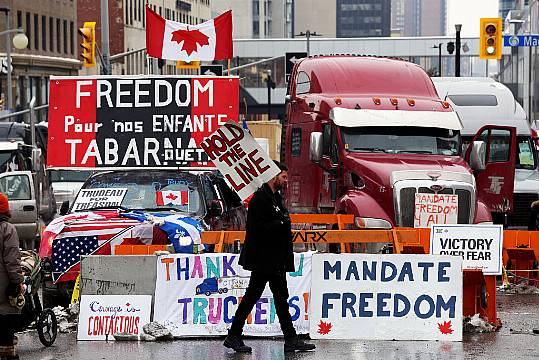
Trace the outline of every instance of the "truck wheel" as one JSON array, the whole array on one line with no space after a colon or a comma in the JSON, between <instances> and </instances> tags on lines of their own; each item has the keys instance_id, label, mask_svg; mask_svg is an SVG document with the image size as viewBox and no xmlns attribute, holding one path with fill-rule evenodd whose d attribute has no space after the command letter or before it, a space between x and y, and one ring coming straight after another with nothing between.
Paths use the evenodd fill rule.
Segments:
<instances>
[{"instance_id":1,"label":"truck wheel","mask_svg":"<svg viewBox=\"0 0 539 360\"><path fill-rule=\"evenodd\" d=\"M488 308L488 296L486 286L484 283L481 285L480 294L480 303L481 307L485 309Z\"/></svg>"},{"instance_id":2,"label":"truck wheel","mask_svg":"<svg viewBox=\"0 0 539 360\"><path fill-rule=\"evenodd\" d=\"M218 289L218 293L221 294L223 293L223 289Z\"/></svg>"},{"instance_id":3,"label":"truck wheel","mask_svg":"<svg viewBox=\"0 0 539 360\"><path fill-rule=\"evenodd\" d=\"M210 291L206 291L205 294L206 296L210 296L211 294L211 292Z\"/></svg>"},{"instance_id":4,"label":"truck wheel","mask_svg":"<svg viewBox=\"0 0 539 360\"><path fill-rule=\"evenodd\" d=\"M197 295L201 294L200 287L196 287L196 295Z\"/></svg>"},{"instance_id":5,"label":"truck wheel","mask_svg":"<svg viewBox=\"0 0 539 360\"><path fill-rule=\"evenodd\" d=\"M222 289L223 293L227 293L228 292L228 288L224 288Z\"/></svg>"}]
</instances>

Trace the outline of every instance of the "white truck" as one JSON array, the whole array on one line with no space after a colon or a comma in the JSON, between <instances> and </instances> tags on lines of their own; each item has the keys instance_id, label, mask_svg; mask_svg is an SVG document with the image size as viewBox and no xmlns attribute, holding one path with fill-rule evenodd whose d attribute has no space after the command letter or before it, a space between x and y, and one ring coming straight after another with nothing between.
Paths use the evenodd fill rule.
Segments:
<instances>
[{"instance_id":1,"label":"white truck","mask_svg":"<svg viewBox=\"0 0 539 360\"><path fill-rule=\"evenodd\" d=\"M504 85L490 78L484 77L433 77L432 80L441 99L449 102L458 115L463 125L462 133L463 146L467 146L478 130L485 125L500 125L516 127L517 131L517 157L515 171L514 196L514 204L512 214L506 219L497 218L493 213L493 220L497 223L503 223L512 228L527 228L531 203L539 198L539 177L537 152L533 140L533 133L522 106L517 102L509 89ZM496 156L495 152L489 156Z\"/></svg>"}]
</instances>

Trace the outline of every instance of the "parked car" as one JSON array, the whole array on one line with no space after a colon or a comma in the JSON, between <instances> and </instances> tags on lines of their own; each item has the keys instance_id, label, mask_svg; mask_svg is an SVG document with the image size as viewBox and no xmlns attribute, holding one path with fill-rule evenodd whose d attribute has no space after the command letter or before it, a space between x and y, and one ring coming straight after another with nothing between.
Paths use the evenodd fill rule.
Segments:
<instances>
[{"instance_id":1,"label":"parked car","mask_svg":"<svg viewBox=\"0 0 539 360\"><path fill-rule=\"evenodd\" d=\"M70 209L59 218L54 220L45 230L39 254L45 265L43 295L45 304L67 304L80 268L72 266L59 273L53 273L53 266L58 260L53 250L53 243L74 245L77 249L77 263L80 256L90 254L94 250L85 245L93 235L101 236L107 239L122 231L141 223L137 221L120 215L124 212L135 210L147 212L170 214L182 214L200 221L202 228L206 230L240 230L245 228L246 212L239 197L228 186L222 177L216 172L191 172L180 170L119 170L96 173L86 180L79 193L92 189L127 189L125 195L118 205L107 206L97 203L78 210L73 203L63 205L62 209ZM167 235L155 225L151 235L151 243L156 244L168 243ZM169 203L162 201L170 193L183 193L187 196L181 202ZM73 233L78 234L84 230L84 236L73 237L61 234ZM84 213L96 216L80 216ZM99 223L98 228L91 229ZM57 230L60 223L61 229Z\"/></svg>"},{"instance_id":2,"label":"parked car","mask_svg":"<svg viewBox=\"0 0 539 360\"><path fill-rule=\"evenodd\" d=\"M56 169L48 170L51 181L58 212L59 214L62 204L66 201L71 204L73 203L80 189L84 183L94 172L87 170L76 170Z\"/></svg>"},{"instance_id":3,"label":"parked car","mask_svg":"<svg viewBox=\"0 0 539 360\"><path fill-rule=\"evenodd\" d=\"M463 125L461 132L464 151L470 143L475 133L486 124L512 126L517 129L517 154L515 168L514 193L514 204L513 211L506 217L501 217L493 213L493 220L497 223L504 224L512 228L527 228L531 202L539 199L539 176L537 152L534 145L532 128L521 105L517 102L510 90L504 85L490 78L482 77L437 77L432 79L440 98L449 102L457 113Z\"/></svg>"}]
</instances>

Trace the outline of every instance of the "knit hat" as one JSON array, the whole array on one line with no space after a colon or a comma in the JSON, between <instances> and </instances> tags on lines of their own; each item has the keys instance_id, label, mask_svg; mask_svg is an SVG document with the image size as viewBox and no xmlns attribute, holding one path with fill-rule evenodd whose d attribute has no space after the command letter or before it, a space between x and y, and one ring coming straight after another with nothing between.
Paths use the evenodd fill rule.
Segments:
<instances>
[{"instance_id":1,"label":"knit hat","mask_svg":"<svg viewBox=\"0 0 539 360\"><path fill-rule=\"evenodd\" d=\"M0 214L6 214L6 215L10 213L8 198L5 194L1 193L0 194Z\"/></svg>"}]
</instances>

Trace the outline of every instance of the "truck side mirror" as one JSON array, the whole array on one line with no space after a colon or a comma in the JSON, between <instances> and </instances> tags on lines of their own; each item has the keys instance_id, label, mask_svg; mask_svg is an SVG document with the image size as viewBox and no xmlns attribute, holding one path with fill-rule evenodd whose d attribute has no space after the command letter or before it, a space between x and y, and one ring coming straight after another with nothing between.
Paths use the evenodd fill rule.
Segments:
<instances>
[{"instance_id":1,"label":"truck side mirror","mask_svg":"<svg viewBox=\"0 0 539 360\"><path fill-rule=\"evenodd\" d=\"M67 214L69 210L69 205L70 205L68 200L66 200L62 202L59 212L60 215L62 216Z\"/></svg>"},{"instance_id":2,"label":"truck side mirror","mask_svg":"<svg viewBox=\"0 0 539 360\"><path fill-rule=\"evenodd\" d=\"M310 142L310 150L309 154L310 160L316 163L320 163L322 156L322 132L313 132L311 133Z\"/></svg>"},{"instance_id":3,"label":"truck side mirror","mask_svg":"<svg viewBox=\"0 0 539 360\"><path fill-rule=\"evenodd\" d=\"M484 141L474 141L472 145L470 156L470 165L473 170L480 171L485 170L486 166L486 145Z\"/></svg>"},{"instance_id":4,"label":"truck side mirror","mask_svg":"<svg viewBox=\"0 0 539 360\"><path fill-rule=\"evenodd\" d=\"M291 97L288 93L285 97L285 104L289 103L291 101Z\"/></svg>"}]
</instances>

